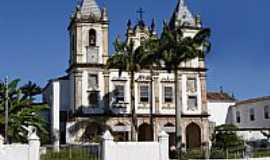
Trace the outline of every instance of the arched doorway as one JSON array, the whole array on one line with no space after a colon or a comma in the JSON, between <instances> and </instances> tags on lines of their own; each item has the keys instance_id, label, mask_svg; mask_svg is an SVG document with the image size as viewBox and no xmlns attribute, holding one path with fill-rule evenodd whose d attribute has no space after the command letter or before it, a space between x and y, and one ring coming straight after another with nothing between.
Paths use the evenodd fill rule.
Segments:
<instances>
[{"instance_id":1,"label":"arched doorway","mask_svg":"<svg viewBox=\"0 0 270 160\"><path fill-rule=\"evenodd\" d=\"M114 126L112 128L114 139L115 141L119 142L124 141L128 141L128 132L130 131L130 127L129 127L122 123L119 123Z\"/></svg>"},{"instance_id":2,"label":"arched doorway","mask_svg":"<svg viewBox=\"0 0 270 160\"><path fill-rule=\"evenodd\" d=\"M192 123L188 125L186 129L186 139L187 149L193 149L200 148L201 146L201 131L200 127L196 124L194 123Z\"/></svg>"},{"instance_id":3,"label":"arched doorway","mask_svg":"<svg viewBox=\"0 0 270 160\"><path fill-rule=\"evenodd\" d=\"M84 142L99 142L101 139L100 138L106 129L108 129L108 127L102 124L96 123L97 122L93 122L88 124L87 125L84 132L83 133L81 137L81 140Z\"/></svg>"},{"instance_id":4,"label":"arched doorway","mask_svg":"<svg viewBox=\"0 0 270 160\"><path fill-rule=\"evenodd\" d=\"M151 126L148 124L144 123L141 125L140 126L138 130L138 141L153 141L153 138L151 134Z\"/></svg>"}]
</instances>

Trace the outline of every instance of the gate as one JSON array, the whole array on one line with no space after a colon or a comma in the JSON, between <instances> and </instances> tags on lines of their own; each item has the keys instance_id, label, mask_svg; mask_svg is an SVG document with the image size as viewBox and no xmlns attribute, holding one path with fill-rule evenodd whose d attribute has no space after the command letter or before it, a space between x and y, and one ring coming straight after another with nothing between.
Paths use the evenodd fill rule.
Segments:
<instances>
[{"instance_id":1,"label":"gate","mask_svg":"<svg viewBox=\"0 0 270 160\"><path fill-rule=\"evenodd\" d=\"M99 144L90 144L88 145L62 145L60 146L60 150L59 152L53 151L53 150L52 146L47 146L44 154L41 154L40 160L101 160L101 148Z\"/></svg>"}]
</instances>

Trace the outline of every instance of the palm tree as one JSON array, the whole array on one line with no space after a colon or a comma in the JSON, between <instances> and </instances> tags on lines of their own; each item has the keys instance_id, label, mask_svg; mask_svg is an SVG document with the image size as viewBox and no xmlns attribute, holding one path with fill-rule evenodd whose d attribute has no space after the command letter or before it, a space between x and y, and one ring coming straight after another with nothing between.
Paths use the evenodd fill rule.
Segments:
<instances>
[{"instance_id":1,"label":"palm tree","mask_svg":"<svg viewBox=\"0 0 270 160\"><path fill-rule=\"evenodd\" d=\"M40 133L47 133L46 126L45 128L46 122L40 115L41 112L46 110L47 108L45 105L41 104L34 104L32 100L28 98L27 97L22 91L20 87L18 87L18 84L20 80L13 80L8 84L9 92L8 96L9 104L9 117L8 121L9 125L8 132L8 137L12 139L10 140L13 142L26 142L27 138L28 131L28 127L32 126L37 128ZM4 114L5 88L4 83L0 83L0 126L4 126Z\"/></svg>"},{"instance_id":2,"label":"palm tree","mask_svg":"<svg viewBox=\"0 0 270 160\"><path fill-rule=\"evenodd\" d=\"M31 100L33 100L33 97L42 93L42 89L36 84L31 81L28 82L28 83L21 87L21 90L25 97Z\"/></svg>"},{"instance_id":3,"label":"palm tree","mask_svg":"<svg viewBox=\"0 0 270 160\"><path fill-rule=\"evenodd\" d=\"M131 137L132 141L136 141L137 139L137 117L135 109L135 96L134 83L135 73L141 70L141 63L143 55L140 53L142 53L141 48L135 48L135 44L132 40L128 43L124 42L122 42L117 38L114 44L115 48L115 54L111 57L109 59L107 63L107 67L110 68L114 68L119 70L119 76L121 76L121 74L124 70L130 74L130 100L132 121L131 132Z\"/></svg>"},{"instance_id":4,"label":"palm tree","mask_svg":"<svg viewBox=\"0 0 270 160\"><path fill-rule=\"evenodd\" d=\"M154 100L153 102L154 97L153 92L153 83L154 67L156 67L160 66L159 47L159 41L158 37L152 34L151 34L149 38L138 48L138 51L142 53L139 54L142 55L141 62L140 66L143 68L151 70L150 71L150 97L150 102L149 100L150 106L150 122L152 139L154 139L154 132L153 113L153 106Z\"/></svg>"},{"instance_id":5,"label":"palm tree","mask_svg":"<svg viewBox=\"0 0 270 160\"><path fill-rule=\"evenodd\" d=\"M164 26L163 32L160 39L160 45L161 55L164 66L168 72L173 71L174 75L175 95L175 101L176 123L176 145L178 152L178 158L181 159L181 144L182 140L181 117L182 112L181 99L179 88L179 78L178 80L179 72L179 67L181 63L193 59L197 57L204 57L206 53L210 51L210 44L209 40L210 34L210 29L203 29L198 32L194 37L184 37L181 27L174 29L170 29L166 23Z\"/></svg>"}]
</instances>

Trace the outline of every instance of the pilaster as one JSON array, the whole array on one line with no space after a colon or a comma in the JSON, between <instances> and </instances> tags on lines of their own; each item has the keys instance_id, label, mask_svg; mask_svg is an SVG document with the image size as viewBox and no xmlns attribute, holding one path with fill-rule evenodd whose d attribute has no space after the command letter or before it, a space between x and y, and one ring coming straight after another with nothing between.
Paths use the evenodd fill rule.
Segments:
<instances>
[{"instance_id":1,"label":"pilaster","mask_svg":"<svg viewBox=\"0 0 270 160\"><path fill-rule=\"evenodd\" d=\"M200 77L201 87L201 93L202 109L202 113L208 113L207 100L207 95L206 80L206 74L207 73L203 72L199 74L201 75L200 76L199 79Z\"/></svg>"},{"instance_id":2,"label":"pilaster","mask_svg":"<svg viewBox=\"0 0 270 160\"><path fill-rule=\"evenodd\" d=\"M104 108L105 112L109 111L110 107L110 93L109 89L110 85L109 87L110 83L110 75L108 70L106 70L103 72L104 78Z\"/></svg>"},{"instance_id":3,"label":"pilaster","mask_svg":"<svg viewBox=\"0 0 270 160\"><path fill-rule=\"evenodd\" d=\"M75 110L80 109L78 108L82 106L82 72L80 71L76 71L74 74L74 78L75 84L74 82L75 91L74 89L75 93L74 92L75 107L74 105Z\"/></svg>"},{"instance_id":4,"label":"pilaster","mask_svg":"<svg viewBox=\"0 0 270 160\"><path fill-rule=\"evenodd\" d=\"M155 72L154 70L153 74L153 78L152 76L153 80L153 91L154 97L153 95L154 99L155 113L156 114L160 113L160 105L158 104L160 104L159 100L160 102L160 98L159 96L160 90L159 86L160 84L158 80L159 80L159 76L158 72Z\"/></svg>"}]
</instances>

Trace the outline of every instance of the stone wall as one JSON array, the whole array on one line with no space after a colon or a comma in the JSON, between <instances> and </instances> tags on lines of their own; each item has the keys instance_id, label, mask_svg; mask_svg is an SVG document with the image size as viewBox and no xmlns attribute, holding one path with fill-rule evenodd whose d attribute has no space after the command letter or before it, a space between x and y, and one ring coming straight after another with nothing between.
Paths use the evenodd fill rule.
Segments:
<instances>
[{"instance_id":1,"label":"stone wall","mask_svg":"<svg viewBox=\"0 0 270 160\"><path fill-rule=\"evenodd\" d=\"M36 134L35 132L33 133L31 133L28 138L29 143L27 144L11 144L5 145L2 143L0 143L0 160L17 160L15 159L24 160L39 160L40 156L39 154L40 144L39 138Z\"/></svg>"}]
</instances>

